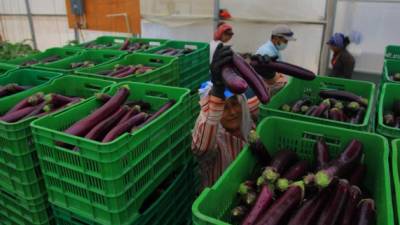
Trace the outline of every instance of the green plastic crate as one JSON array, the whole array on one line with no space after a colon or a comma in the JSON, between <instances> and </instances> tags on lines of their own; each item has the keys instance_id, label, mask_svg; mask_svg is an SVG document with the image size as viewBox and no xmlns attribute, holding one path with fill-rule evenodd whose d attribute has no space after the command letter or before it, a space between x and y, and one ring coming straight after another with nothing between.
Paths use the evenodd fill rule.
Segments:
<instances>
[{"instance_id":1,"label":"green plastic crate","mask_svg":"<svg viewBox=\"0 0 400 225\"><path fill-rule=\"evenodd\" d=\"M260 120L268 116L277 116L319 123L327 125L338 126L352 129L368 131L370 128L371 113L374 103L375 84L369 82L335 78L323 76L317 76L317 78L311 81L307 81L298 79L294 79L288 83L286 87L275 95L268 104L260 106ZM305 96L309 96L313 102L317 102L321 99L318 94L320 90L326 90L324 89L341 90L349 91L355 94L367 98L369 103L365 114L364 121L360 124L354 124L309 116L301 114L283 111L280 109L283 104L292 104L298 100Z\"/></svg>"},{"instance_id":2,"label":"green plastic crate","mask_svg":"<svg viewBox=\"0 0 400 225\"><path fill-rule=\"evenodd\" d=\"M0 189L0 223L18 225L44 225L53 224L53 215L52 210L49 203L45 200L45 196L42 196L36 199L32 200L26 200Z\"/></svg>"},{"instance_id":3,"label":"green plastic crate","mask_svg":"<svg viewBox=\"0 0 400 225\"><path fill-rule=\"evenodd\" d=\"M184 167L179 167L179 174L175 179L159 198L145 212L141 214L139 218L129 225L154 225L183 224L187 216L192 214L191 213L190 209L196 193L198 189L198 177L195 173L193 163L189 163ZM61 208L54 206L53 211L58 225L98 225L100 224L92 221L92 220L83 218L78 215Z\"/></svg>"},{"instance_id":4,"label":"green plastic crate","mask_svg":"<svg viewBox=\"0 0 400 225\"><path fill-rule=\"evenodd\" d=\"M42 186L35 178L40 179L39 173L36 168L38 164L37 156L35 151L30 124L35 118L28 118L14 123L9 123L0 121L0 159L1 169L0 173L3 179L0 179L0 186L9 190L15 191L21 196L30 198L35 197L43 192ZM6 112L17 103L26 98L38 92L43 92L44 94L53 93L57 93L69 96L77 96L85 98L93 98L94 93L104 90L115 82L83 77L73 76L65 76L54 80L47 84L39 87L28 90L20 94L16 95L0 100L0 116Z\"/></svg>"},{"instance_id":5,"label":"green plastic crate","mask_svg":"<svg viewBox=\"0 0 400 225\"><path fill-rule=\"evenodd\" d=\"M88 48L84 46L90 43L103 44L107 44L111 45L102 49L108 49L119 50L122 46L126 39L129 38L129 40L133 42L144 43L148 43L152 47L149 49L156 47L158 47L164 44L168 40L164 39L146 38L123 37L113 36L101 36L94 40L81 44L73 46L65 46L68 47L72 48L89 49L95 49L93 48ZM143 52L141 51L134 51L137 52Z\"/></svg>"},{"instance_id":6,"label":"green plastic crate","mask_svg":"<svg viewBox=\"0 0 400 225\"><path fill-rule=\"evenodd\" d=\"M4 63L0 63L0 76L7 73L9 71L10 71L14 70L18 68L17 66Z\"/></svg>"},{"instance_id":7,"label":"green plastic crate","mask_svg":"<svg viewBox=\"0 0 400 225\"><path fill-rule=\"evenodd\" d=\"M37 88L41 85L45 84L54 79L63 75L55 72L36 70L38 69L16 69L8 72L4 75L0 77L0 87L8 84L15 83L24 86L32 86L32 88L22 92L16 93L16 94L0 98L0 101L18 96L24 95L26 93L32 90ZM0 105L0 109L4 106Z\"/></svg>"},{"instance_id":8,"label":"green plastic crate","mask_svg":"<svg viewBox=\"0 0 400 225\"><path fill-rule=\"evenodd\" d=\"M385 59L391 59L400 61L400 46L396 45L390 45L385 48Z\"/></svg>"},{"instance_id":9,"label":"green plastic crate","mask_svg":"<svg viewBox=\"0 0 400 225\"><path fill-rule=\"evenodd\" d=\"M102 143L62 133L69 126L87 115L94 109L100 106L99 101L93 99L71 109L36 120L32 124L35 142L49 195L49 199L52 203L100 223L109 224L125 224L137 217L137 210L146 196L155 187L179 164L186 159L190 153L187 149L191 142L190 133L190 106L187 89L148 84L129 82L124 82L114 86L109 93L114 94L121 85L128 85L132 91L129 99L140 99L150 103L153 111L158 109L169 99L176 99L176 104L156 119L133 134L126 133L110 143ZM80 151L73 151L57 146L55 143L60 141L78 147Z\"/></svg>"},{"instance_id":10,"label":"green plastic crate","mask_svg":"<svg viewBox=\"0 0 400 225\"><path fill-rule=\"evenodd\" d=\"M114 61L119 59L128 53L115 50L86 50L78 54L55 62L44 64L38 65L34 65L31 67L42 69L61 72L66 73L71 72L78 69L73 69L70 67L71 63L77 62L88 61L93 61L96 65L100 65Z\"/></svg>"},{"instance_id":11,"label":"green plastic crate","mask_svg":"<svg viewBox=\"0 0 400 225\"><path fill-rule=\"evenodd\" d=\"M400 224L400 173L399 169L400 157L399 159L400 155L399 153L400 149L400 139L396 139L392 141L391 162L391 170L393 178L393 188L394 186L393 194L394 192L393 200L396 223L396 224Z\"/></svg>"},{"instance_id":12,"label":"green plastic crate","mask_svg":"<svg viewBox=\"0 0 400 225\"><path fill-rule=\"evenodd\" d=\"M148 83L168 85L171 86L177 86L178 82L178 66L177 61L175 57L168 57L164 56L154 55L139 53L133 53L135 54L130 54L122 59L104 65L81 69L75 72L80 75L110 80L118 82L128 81ZM96 74L102 71L108 70L112 70L116 65L137 65L140 64L147 66L156 67L156 69L150 72L144 74L136 75L131 75L124 78L115 78L107 76Z\"/></svg>"},{"instance_id":13,"label":"green plastic crate","mask_svg":"<svg viewBox=\"0 0 400 225\"><path fill-rule=\"evenodd\" d=\"M332 156L337 156L353 138L362 142L364 147L364 164L368 167L363 186L368 187L368 191L375 200L377 215L377 225L385 225L394 224L393 219L393 210L391 196L391 189L389 167L389 147L386 139L378 135L370 133L335 127L319 125L314 123L304 122L278 117L270 117L262 121L257 128L257 132L260 136L261 140L266 147L272 154L280 149L290 149L297 152L300 158L307 160L313 160L313 148L316 141L319 137L324 137L329 147L330 152ZM209 225L213 224L224 225L230 224L230 220L229 216L237 194L237 189L240 183L246 180L258 166L256 160L246 146L245 148L212 187L204 190L194 203L192 208L194 224L201 225Z\"/></svg>"},{"instance_id":14,"label":"green plastic crate","mask_svg":"<svg viewBox=\"0 0 400 225\"><path fill-rule=\"evenodd\" d=\"M196 42L176 41L169 41L161 47L145 51L149 53L154 53L160 50L167 48L174 48L178 49L189 48L194 50L193 52L178 57L179 70L180 78L180 86L183 87L188 88L192 90L196 90L202 82L208 79L209 75L209 43Z\"/></svg>"},{"instance_id":15,"label":"green plastic crate","mask_svg":"<svg viewBox=\"0 0 400 225\"><path fill-rule=\"evenodd\" d=\"M384 83L382 90L382 94L380 95L380 99L379 104L377 108L377 133L381 134L389 138L393 139L400 138L400 129L388 126L383 123L383 116L386 110L392 110L392 106L395 100L400 100L400 84L390 83L386 83L385 85Z\"/></svg>"},{"instance_id":16,"label":"green plastic crate","mask_svg":"<svg viewBox=\"0 0 400 225\"><path fill-rule=\"evenodd\" d=\"M55 56L55 55L60 57L60 60L78 54L80 54L80 50L76 49L56 48L50 48L43 52L42 52L24 57L11 60L10 60L5 63L20 66L26 62L30 61L31 60L35 60L39 61L46 58L50 56ZM44 64L42 63L38 63L34 65Z\"/></svg>"},{"instance_id":17,"label":"green plastic crate","mask_svg":"<svg viewBox=\"0 0 400 225\"><path fill-rule=\"evenodd\" d=\"M395 73L400 73L400 60L389 60L389 59L384 61L384 65L382 77L383 80L380 82L384 83L388 82L393 83L398 83L400 82L394 81L389 77Z\"/></svg>"}]
</instances>

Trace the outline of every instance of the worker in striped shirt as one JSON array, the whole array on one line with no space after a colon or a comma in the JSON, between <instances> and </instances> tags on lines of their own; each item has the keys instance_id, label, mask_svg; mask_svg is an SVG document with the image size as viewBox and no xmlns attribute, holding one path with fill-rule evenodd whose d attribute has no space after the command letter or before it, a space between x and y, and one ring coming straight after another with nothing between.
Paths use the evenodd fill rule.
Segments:
<instances>
[{"instance_id":1,"label":"worker in striped shirt","mask_svg":"<svg viewBox=\"0 0 400 225\"><path fill-rule=\"evenodd\" d=\"M257 97L247 99L245 95L234 95L227 90L222 80L221 70L224 65L231 63L233 53L230 46L224 46L221 44L216 48L210 68L211 72L211 82L205 83L200 90L200 98L201 111L196 123L193 133L192 150L198 160L201 172L203 188L212 185L229 165L237 156L247 141L248 135L251 129L256 127L253 120L257 118L259 101Z\"/></svg>"}]
</instances>

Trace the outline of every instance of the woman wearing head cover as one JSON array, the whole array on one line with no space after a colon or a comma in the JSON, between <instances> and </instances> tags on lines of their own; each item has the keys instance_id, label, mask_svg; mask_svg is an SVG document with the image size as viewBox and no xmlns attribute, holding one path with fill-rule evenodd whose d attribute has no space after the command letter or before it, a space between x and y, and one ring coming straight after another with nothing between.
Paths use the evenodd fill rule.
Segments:
<instances>
[{"instance_id":1,"label":"woman wearing head cover","mask_svg":"<svg viewBox=\"0 0 400 225\"><path fill-rule=\"evenodd\" d=\"M332 51L333 51L333 57L331 61L332 67L332 71L331 76L351 79L353 71L354 71L355 61L354 57L348 52L347 47L350 43L350 39L343 34L341 33L335 33L330 39L327 43Z\"/></svg>"},{"instance_id":2,"label":"woman wearing head cover","mask_svg":"<svg viewBox=\"0 0 400 225\"><path fill-rule=\"evenodd\" d=\"M232 26L223 22L220 22L217 27L217 28L214 33L214 37L212 41L210 43L210 62L211 64L212 60L215 50L220 43L226 44L227 43L231 40L234 33L233 32Z\"/></svg>"},{"instance_id":3,"label":"woman wearing head cover","mask_svg":"<svg viewBox=\"0 0 400 225\"><path fill-rule=\"evenodd\" d=\"M199 90L200 98L201 111L194 128L192 136L192 150L198 160L202 178L202 184L203 188L212 185L219 177L231 162L236 158L240 151L246 143L250 130L255 127L251 116L258 113L258 108L259 102L256 96L248 101L245 95L234 95L227 90L222 79L221 70L224 65L231 63L233 53L230 46L224 46L220 43L215 50L210 68L211 72L211 82L205 82Z\"/></svg>"}]
</instances>

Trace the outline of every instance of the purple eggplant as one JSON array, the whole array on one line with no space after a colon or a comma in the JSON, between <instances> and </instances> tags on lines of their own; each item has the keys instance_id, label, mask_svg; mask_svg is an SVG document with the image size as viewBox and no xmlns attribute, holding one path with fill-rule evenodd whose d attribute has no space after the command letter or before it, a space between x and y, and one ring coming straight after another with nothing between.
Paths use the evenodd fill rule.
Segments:
<instances>
[{"instance_id":1,"label":"purple eggplant","mask_svg":"<svg viewBox=\"0 0 400 225\"><path fill-rule=\"evenodd\" d=\"M224 66L222 70L222 77L226 85L233 93L237 94L241 94L245 92L247 90L248 86L247 82L242 78L240 76L233 66Z\"/></svg>"},{"instance_id":2,"label":"purple eggplant","mask_svg":"<svg viewBox=\"0 0 400 225\"><path fill-rule=\"evenodd\" d=\"M366 173L367 167L363 164L358 164L354 169L352 172L350 178L349 176L349 180L350 184L354 185L359 186L362 184L364 177Z\"/></svg>"},{"instance_id":3,"label":"purple eggplant","mask_svg":"<svg viewBox=\"0 0 400 225\"><path fill-rule=\"evenodd\" d=\"M352 93L347 91L337 90L324 90L319 92L319 96L324 99L329 98L334 98L338 100L347 101L353 101L357 102L361 105L365 107L369 106L368 105L368 100L360 96L358 96Z\"/></svg>"},{"instance_id":4,"label":"purple eggplant","mask_svg":"<svg viewBox=\"0 0 400 225\"><path fill-rule=\"evenodd\" d=\"M258 218L268 209L268 207L272 204L273 200L274 193L270 186L266 185L263 185L256 201L256 202L249 213L246 217L241 224L242 225L253 225Z\"/></svg>"},{"instance_id":5,"label":"purple eggplant","mask_svg":"<svg viewBox=\"0 0 400 225\"><path fill-rule=\"evenodd\" d=\"M338 223L336 224L341 225L352 225L352 221L355 216L356 216L357 206L361 199L361 191L358 187L354 185L350 187L347 201L345 204L344 208L343 208L341 217Z\"/></svg>"},{"instance_id":6,"label":"purple eggplant","mask_svg":"<svg viewBox=\"0 0 400 225\"><path fill-rule=\"evenodd\" d=\"M272 205L257 221L254 225L277 225L283 220L290 215L291 211L300 205L303 200L304 196L304 183L301 181L292 184L287 191L284 192L283 195L278 198Z\"/></svg>"},{"instance_id":7,"label":"purple eggplant","mask_svg":"<svg viewBox=\"0 0 400 225\"><path fill-rule=\"evenodd\" d=\"M352 225L375 225L376 223L376 216L375 203L373 199L364 199L360 201L357 211L358 211L356 220L352 222Z\"/></svg>"},{"instance_id":8,"label":"purple eggplant","mask_svg":"<svg viewBox=\"0 0 400 225\"><path fill-rule=\"evenodd\" d=\"M324 111L329 109L330 105L330 103L329 99L325 99L327 100L322 101L318 107L311 113L311 116L318 117L320 117L323 113Z\"/></svg>"},{"instance_id":9,"label":"purple eggplant","mask_svg":"<svg viewBox=\"0 0 400 225\"><path fill-rule=\"evenodd\" d=\"M308 173L308 172L310 168L310 164L305 160L301 160L295 164L291 167L283 174L282 178L279 178L276 184L277 188L281 191L286 191L289 186L290 182L296 181L297 180L301 178Z\"/></svg>"},{"instance_id":10,"label":"purple eggplant","mask_svg":"<svg viewBox=\"0 0 400 225\"><path fill-rule=\"evenodd\" d=\"M339 219L339 218L341 211L344 207L348 197L348 193L350 188L350 186L346 180L342 179L341 179L337 185L336 191L331 200L323 210L317 223L317 225L335 225L335 224Z\"/></svg>"},{"instance_id":11,"label":"purple eggplant","mask_svg":"<svg viewBox=\"0 0 400 225\"><path fill-rule=\"evenodd\" d=\"M292 106L291 111L292 112L297 113L301 112L301 107L305 105L307 105L307 106L311 104L311 100L307 97L305 98L304 98L300 100L299 100Z\"/></svg>"},{"instance_id":12,"label":"purple eggplant","mask_svg":"<svg viewBox=\"0 0 400 225\"><path fill-rule=\"evenodd\" d=\"M308 111L304 114L306 115L312 115L313 113L318 107L317 105L312 105L314 106L309 107Z\"/></svg>"},{"instance_id":13,"label":"purple eggplant","mask_svg":"<svg viewBox=\"0 0 400 225\"><path fill-rule=\"evenodd\" d=\"M262 176L265 180L265 181L274 182L279 178L279 176L283 174L291 165L298 160L298 156L297 155L294 151L288 150L280 150L274 157L270 165L264 169Z\"/></svg>"},{"instance_id":14,"label":"purple eggplant","mask_svg":"<svg viewBox=\"0 0 400 225\"><path fill-rule=\"evenodd\" d=\"M315 143L314 148L314 156L317 168L320 169L321 169L328 165L330 161L330 156L328 147L326 143L323 139L320 139Z\"/></svg>"},{"instance_id":15,"label":"purple eggplant","mask_svg":"<svg viewBox=\"0 0 400 225\"><path fill-rule=\"evenodd\" d=\"M249 148L253 155L256 156L257 160L262 167L265 167L270 162L271 158L270 153L269 155L268 151L265 146L261 141L258 134L257 134L255 130L251 130L250 133L248 140L249 140Z\"/></svg>"},{"instance_id":16,"label":"purple eggplant","mask_svg":"<svg viewBox=\"0 0 400 225\"><path fill-rule=\"evenodd\" d=\"M322 210L324 205L326 204L329 199L330 190L327 188L321 191L305 202L289 221L288 225L313 225Z\"/></svg>"},{"instance_id":17,"label":"purple eggplant","mask_svg":"<svg viewBox=\"0 0 400 225\"><path fill-rule=\"evenodd\" d=\"M352 169L356 166L360 159L362 155L362 143L356 140L352 140L346 148L340 155L340 156L329 164L329 166L317 172L315 178L315 183L321 187L325 187L329 185L329 184L336 175L340 177L350 173Z\"/></svg>"}]
</instances>

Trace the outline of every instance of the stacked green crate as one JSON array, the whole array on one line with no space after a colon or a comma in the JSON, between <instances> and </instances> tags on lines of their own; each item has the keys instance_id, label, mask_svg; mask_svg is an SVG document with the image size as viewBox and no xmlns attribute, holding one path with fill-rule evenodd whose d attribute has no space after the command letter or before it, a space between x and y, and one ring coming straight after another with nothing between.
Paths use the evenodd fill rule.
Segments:
<instances>
[{"instance_id":1,"label":"stacked green crate","mask_svg":"<svg viewBox=\"0 0 400 225\"><path fill-rule=\"evenodd\" d=\"M392 146L391 159L391 170L393 178L394 188L394 192L393 200L394 210L396 217L396 224L400 224L400 151L400 139L396 139L391 142Z\"/></svg>"},{"instance_id":2,"label":"stacked green crate","mask_svg":"<svg viewBox=\"0 0 400 225\"><path fill-rule=\"evenodd\" d=\"M321 123L334 126L338 126L353 129L368 131L371 129L372 110L374 103L375 85L370 82L352 80L328 77L324 76L317 76L314 80L310 81L295 79L288 83L286 87L275 95L268 104L260 106L260 120L268 116L278 116L306 121ZM318 117L314 117L298 113L288 112L282 110L281 107L285 104L292 104L306 96L309 97L312 102L315 103L320 101L319 92L322 90L343 90L351 92L368 100L368 104L363 122L360 124L353 124L346 122L337 121Z\"/></svg>"},{"instance_id":3,"label":"stacked green crate","mask_svg":"<svg viewBox=\"0 0 400 225\"><path fill-rule=\"evenodd\" d=\"M377 105L376 112L377 117L376 132L390 139L393 139L400 138L400 128L392 127L385 124L384 123L384 117L383 119L384 114L388 111L392 111L393 105L393 104L396 100L400 100L400 82L399 84L393 83L385 83L382 88L382 92L380 96L379 104Z\"/></svg>"},{"instance_id":4,"label":"stacked green crate","mask_svg":"<svg viewBox=\"0 0 400 225\"><path fill-rule=\"evenodd\" d=\"M43 52L16 59L10 60L5 63L18 66L29 66L34 65L45 64L52 62L58 61L75 55L80 54L81 51L77 49L54 48L53 48L50 48ZM51 60L49 59L53 57L58 57ZM50 61L48 62L46 63L46 61Z\"/></svg>"},{"instance_id":5,"label":"stacked green crate","mask_svg":"<svg viewBox=\"0 0 400 225\"><path fill-rule=\"evenodd\" d=\"M200 107L198 101L198 89L201 83L209 79L209 44L207 43L196 42L174 41L170 41L160 47L146 52L156 53L168 48L177 49L191 49L192 51L187 54L182 54L178 56L179 74L179 86L182 87L189 88L191 92L192 119L192 124L194 123L200 111Z\"/></svg>"},{"instance_id":6,"label":"stacked green crate","mask_svg":"<svg viewBox=\"0 0 400 225\"><path fill-rule=\"evenodd\" d=\"M140 215L135 221L128 225L184 225L187 220L187 217L191 215L191 207L198 189L198 177L195 171L196 168L193 162L189 162L186 166L183 166L174 171L168 179L170 183L167 187L162 189L162 194L157 197ZM53 207L56 221L58 225L100 225L92 220L81 217L77 214L72 213L67 210L57 207ZM156 191L161 191L157 189Z\"/></svg>"},{"instance_id":7,"label":"stacked green crate","mask_svg":"<svg viewBox=\"0 0 400 225\"><path fill-rule=\"evenodd\" d=\"M174 57L163 56L148 54L138 53L134 53L126 56L122 59L118 60L102 65L89 68L80 69L76 71L76 74L101 79L111 80L117 82L129 81L146 83L161 84L171 86L177 86L179 77L177 59ZM109 76L98 74L104 71L108 71L113 70L116 66L120 65L127 66L133 65L134 66L139 64L148 67L153 67L154 69L148 72L141 74L134 74L121 78L117 78Z\"/></svg>"},{"instance_id":8,"label":"stacked green crate","mask_svg":"<svg viewBox=\"0 0 400 225\"><path fill-rule=\"evenodd\" d=\"M394 224L391 185L389 166L389 147L387 141L384 137L375 134L325 125L294 120L276 117L271 117L262 121L257 128L257 132L260 136L262 142L266 147L273 154L280 149L289 149L296 152L301 159L312 161L314 158L313 154L315 142L322 137L324 137L329 147L330 154L335 157L343 150L352 139L357 139L363 143L363 162L368 168L363 182L363 186L375 201L375 205L377 214L377 224L382 225ZM232 224L231 211L237 200L237 191L240 184L253 175L254 171L260 170L260 165L257 165L257 160L246 146L232 164L226 169L224 173L213 186L204 190L194 203L192 208L194 225L227 225Z\"/></svg>"},{"instance_id":9,"label":"stacked green crate","mask_svg":"<svg viewBox=\"0 0 400 225\"><path fill-rule=\"evenodd\" d=\"M82 68L82 67L73 68L73 64L77 64L85 62L89 66L93 66L100 65L114 61L122 57L127 54L126 52L114 50L85 50L80 53L63 59L58 61L44 64L34 65L31 67L35 68L54 71L66 73L69 73Z\"/></svg>"},{"instance_id":10,"label":"stacked green crate","mask_svg":"<svg viewBox=\"0 0 400 225\"><path fill-rule=\"evenodd\" d=\"M164 49L171 48L181 50L190 48L191 52L186 54L181 54L178 58L179 69L180 79L180 87L184 87L193 90L198 89L200 84L208 79L209 71L209 43L196 42L174 41L169 41L158 48L152 49L146 52L151 53L155 53L159 52Z\"/></svg>"},{"instance_id":11,"label":"stacked green crate","mask_svg":"<svg viewBox=\"0 0 400 225\"><path fill-rule=\"evenodd\" d=\"M1 189L0 187L0 224L9 225L53 225L54 223L53 215L51 207L47 200L47 196L44 194L35 198L29 199L25 199Z\"/></svg>"},{"instance_id":12,"label":"stacked green crate","mask_svg":"<svg viewBox=\"0 0 400 225\"><path fill-rule=\"evenodd\" d=\"M140 217L139 209L146 197L173 171L190 158L188 147L191 141L190 134L190 107L187 89L150 84L127 82L121 82L106 93L113 94L122 86L127 85L132 91L128 100L142 100L151 104L151 112L157 110L169 100L176 100L175 104L155 120L133 133L126 133L111 142L102 143L67 134L62 131L87 115L102 104L96 100L89 100L67 111L64 111L38 119L31 124L42 170L45 180L50 202L55 205L94 222L111 225L118 224L128 224ZM56 144L61 142L78 147L79 151L72 151Z\"/></svg>"},{"instance_id":13,"label":"stacked green crate","mask_svg":"<svg viewBox=\"0 0 400 225\"><path fill-rule=\"evenodd\" d=\"M36 199L47 194L36 151L32 138L32 132L29 124L37 118L27 118L13 123L9 123L0 121L0 187L7 192L26 200ZM36 87L23 92L6 98L0 99L0 114L2 115L20 101L36 93L41 92L45 94L54 93L70 96L76 96L84 98L94 98L94 93L101 91L106 87L114 83L114 82L74 76L64 76L51 81L47 84ZM42 76L46 71L40 71ZM24 217L31 216L30 213Z\"/></svg>"},{"instance_id":14,"label":"stacked green crate","mask_svg":"<svg viewBox=\"0 0 400 225\"><path fill-rule=\"evenodd\" d=\"M145 44L150 48L144 49L140 49L133 52L140 52L154 48L156 48L161 46L167 41L166 39L146 38L125 37L117 36L102 36L95 39L95 40L84 43L78 45L66 46L66 48L89 49L95 49L93 50L102 49L107 49L120 50L122 46L125 42L128 39L131 44L136 43Z\"/></svg>"},{"instance_id":15,"label":"stacked green crate","mask_svg":"<svg viewBox=\"0 0 400 225\"><path fill-rule=\"evenodd\" d=\"M9 71L10 71L14 70L18 68L18 66L12 65L10 64L0 63L0 76L1 76L5 74Z\"/></svg>"}]
</instances>

